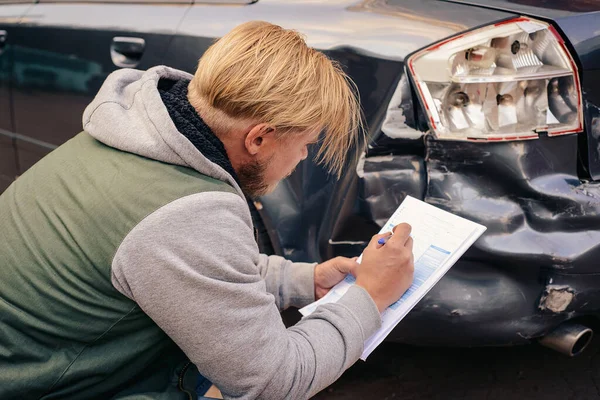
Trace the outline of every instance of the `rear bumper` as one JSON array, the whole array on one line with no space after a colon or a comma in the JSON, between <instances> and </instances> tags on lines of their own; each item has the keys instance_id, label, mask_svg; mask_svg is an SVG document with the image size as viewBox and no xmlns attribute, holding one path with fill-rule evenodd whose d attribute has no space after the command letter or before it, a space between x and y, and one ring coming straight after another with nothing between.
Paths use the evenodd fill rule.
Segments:
<instances>
[{"instance_id":1,"label":"rear bumper","mask_svg":"<svg viewBox=\"0 0 600 400\"><path fill-rule=\"evenodd\" d=\"M564 321L581 316L596 315L600 306L600 274L564 274L559 272L549 271L536 277L509 273L505 270L476 262L459 262L449 272L389 335L388 340L418 345L473 346L524 344L549 332Z\"/></svg>"}]
</instances>

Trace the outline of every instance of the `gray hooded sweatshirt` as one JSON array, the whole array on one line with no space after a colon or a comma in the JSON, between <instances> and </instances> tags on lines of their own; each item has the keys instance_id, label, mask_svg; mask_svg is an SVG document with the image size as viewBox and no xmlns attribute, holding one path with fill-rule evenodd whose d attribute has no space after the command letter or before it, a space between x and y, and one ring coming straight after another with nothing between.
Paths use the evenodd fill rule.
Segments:
<instances>
[{"instance_id":1,"label":"gray hooded sweatshirt","mask_svg":"<svg viewBox=\"0 0 600 400\"><path fill-rule=\"evenodd\" d=\"M123 240L112 261L112 283L117 290L137 303L186 354L202 374L219 387L225 398L248 399L297 399L308 398L332 383L359 358L365 341L381 326L380 315L368 292L355 286L337 303L324 306L286 330L279 313L289 306L301 307L314 301L314 264L293 263L281 257L260 254L254 239L250 213L239 186L227 172L203 156L175 127L157 89L159 78L192 79L192 75L160 65L145 72L125 69L110 75L83 115L84 129L97 140L111 147L163 162L187 167L231 185L235 192L203 192L177 199L144 218Z\"/></svg>"}]
</instances>

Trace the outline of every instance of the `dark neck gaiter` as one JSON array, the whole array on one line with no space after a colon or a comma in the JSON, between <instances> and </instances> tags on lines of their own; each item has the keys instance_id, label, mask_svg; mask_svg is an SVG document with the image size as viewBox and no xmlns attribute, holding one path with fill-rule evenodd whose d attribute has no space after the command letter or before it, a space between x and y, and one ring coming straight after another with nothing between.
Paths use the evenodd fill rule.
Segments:
<instances>
[{"instance_id":1,"label":"dark neck gaiter","mask_svg":"<svg viewBox=\"0 0 600 400\"><path fill-rule=\"evenodd\" d=\"M187 99L189 80L184 80L176 81L165 79L161 79L158 84L158 88L161 98L167 109L170 116L179 132L183 135L208 159L221 167L227 172L240 184L238 177L229 160L224 145L201 118Z\"/></svg>"}]
</instances>

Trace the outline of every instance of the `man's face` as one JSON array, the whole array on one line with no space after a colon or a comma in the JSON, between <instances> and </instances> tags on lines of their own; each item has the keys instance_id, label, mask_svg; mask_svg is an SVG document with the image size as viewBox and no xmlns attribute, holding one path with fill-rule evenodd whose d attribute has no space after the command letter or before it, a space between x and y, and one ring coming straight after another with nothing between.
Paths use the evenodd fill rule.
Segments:
<instances>
[{"instance_id":1,"label":"man's face","mask_svg":"<svg viewBox=\"0 0 600 400\"><path fill-rule=\"evenodd\" d=\"M245 164L239 169L238 174L243 190L251 197L258 197L272 192L280 181L289 176L300 162L308 157L308 145L314 143L318 140L319 131L309 131L300 133L291 133L286 137L275 140L269 140L264 143L264 147L255 159Z\"/></svg>"}]
</instances>

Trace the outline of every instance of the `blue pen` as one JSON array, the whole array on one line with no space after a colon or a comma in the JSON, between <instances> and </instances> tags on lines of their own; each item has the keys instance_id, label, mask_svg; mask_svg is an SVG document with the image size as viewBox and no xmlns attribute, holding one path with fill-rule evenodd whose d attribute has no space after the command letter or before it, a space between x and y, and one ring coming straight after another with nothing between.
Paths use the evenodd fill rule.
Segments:
<instances>
[{"instance_id":1,"label":"blue pen","mask_svg":"<svg viewBox=\"0 0 600 400\"><path fill-rule=\"evenodd\" d=\"M390 239L392 235L390 232L389 236L382 238L381 238L378 240L378 244L383 245L387 242L388 239L389 241L389 237Z\"/></svg>"},{"instance_id":2,"label":"blue pen","mask_svg":"<svg viewBox=\"0 0 600 400\"><path fill-rule=\"evenodd\" d=\"M389 236L382 238L381 237L378 241L378 244L383 245L392 237L393 233L390 233ZM412 234L410 234L409 237L412 237Z\"/></svg>"}]
</instances>

